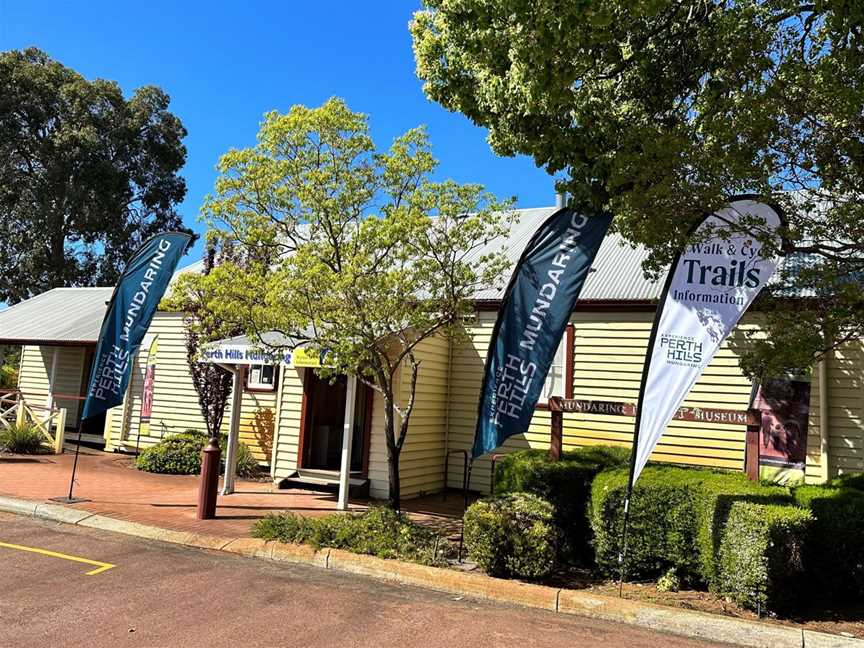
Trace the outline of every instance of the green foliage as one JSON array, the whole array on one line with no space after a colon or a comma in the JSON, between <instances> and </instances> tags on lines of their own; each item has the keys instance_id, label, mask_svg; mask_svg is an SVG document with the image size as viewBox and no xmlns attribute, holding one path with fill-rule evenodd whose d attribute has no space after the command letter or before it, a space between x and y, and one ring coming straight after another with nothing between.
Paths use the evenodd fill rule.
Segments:
<instances>
[{"instance_id":1,"label":"green foliage","mask_svg":"<svg viewBox=\"0 0 864 648\"><path fill-rule=\"evenodd\" d=\"M496 466L496 494L519 492L529 492L550 502L554 510L555 523L560 531L559 557L562 561L588 563L592 562L592 554L590 546L591 535L587 512L592 480L601 470L628 465L629 449L610 446L590 446L564 453L558 462L549 461L548 452L541 450L528 450L511 453L500 459Z\"/></svg>"},{"instance_id":2,"label":"green foliage","mask_svg":"<svg viewBox=\"0 0 864 648\"><path fill-rule=\"evenodd\" d=\"M809 511L785 505L764 505L739 500L731 504L724 525L717 560L717 576L712 588L742 607L777 610L788 609L803 598L801 593L804 571L803 554L812 520Z\"/></svg>"},{"instance_id":3,"label":"green foliage","mask_svg":"<svg viewBox=\"0 0 864 648\"><path fill-rule=\"evenodd\" d=\"M790 509L793 521L798 521L800 511L794 507L788 490L782 487L749 482L743 474L662 466L648 466L637 482L631 502L628 541L627 574L634 578L656 578L672 568L684 582L707 584L714 590L755 606L758 601L752 591L726 589L744 583L733 580L723 569L729 566L734 558L727 553L737 540L730 540L728 521L733 512L744 505L765 512L765 519L782 529L787 522L785 514L775 513L775 509ZM600 473L593 482L590 508L597 564L604 573L617 576L623 519L622 514L629 471L620 469ZM742 548L737 568L755 577L762 574L760 596L777 597L766 599L771 605L781 605L780 592L773 586L783 578L772 570L798 565L792 559L788 565L764 549L761 536L753 539L754 547ZM745 561L754 560L768 560L763 570ZM799 534L794 540L798 559L803 541ZM772 527L766 533L781 533ZM727 554L720 556L725 545ZM750 519L742 512L742 520Z\"/></svg>"},{"instance_id":4,"label":"green foliage","mask_svg":"<svg viewBox=\"0 0 864 648\"><path fill-rule=\"evenodd\" d=\"M0 428L0 451L8 452L18 454L38 454L46 452L46 448L43 444L44 438L41 432L35 426L27 424L22 425L14 424L7 428Z\"/></svg>"},{"instance_id":5,"label":"green foliage","mask_svg":"<svg viewBox=\"0 0 864 648\"><path fill-rule=\"evenodd\" d=\"M331 99L316 109L296 104L286 114L266 113L254 147L226 152L219 161L215 190L202 209L211 231L208 236L232 253L205 275L182 275L175 286L172 300L180 305L200 300L199 325L204 333L226 337L242 330L265 349L283 351L304 340L312 352L328 352L327 366L316 371L325 379L337 374L356 375L373 385L383 397L384 434L391 469L390 505L399 507L398 458L409 428L419 361L414 352L420 342L439 333L455 337L463 335L462 321L473 314L473 298L478 287L501 284L508 262L500 250L480 251L506 229L507 217L500 212L508 207L478 186L433 180L436 164L424 129L416 128L397 138L387 151L375 148L366 116L352 111L340 99ZM394 397L399 367L407 378L400 403ZM260 337L269 331L282 331L288 338Z\"/></svg>"},{"instance_id":6,"label":"green foliage","mask_svg":"<svg viewBox=\"0 0 864 648\"><path fill-rule=\"evenodd\" d=\"M444 564L452 551L449 542L433 531L418 524L388 508L374 507L361 514L354 515L336 514L315 518L305 518L292 513L271 514L255 523L252 532L253 537L299 544L308 544L316 548L327 547L342 549L357 553L373 555L380 558L405 560L429 565Z\"/></svg>"},{"instance_id":7,"label":"green foliage","mask_svg":"<svg viewBox=\"0 0 864 648\"><path fill-rule=\"evenodd\" d=\"M142 451L135 461L136 468L143 471L167 474L199 474L201 467L201 453L209 438L205 433L193 430L188 430L182 433L174 434L166 437L154 445ZM237 459L237 474L242 477L254 477L258 472L258 463L247 446L239 441ZM225 449L227 445L227 436L222 434L220 442L223 464L225 459Z\"/></svg>"},{"instance_id":8,"label":"green foliage","mask_svg":"<svg viewBox=\"0 0 864 648\"><path fill-rule=\"evenodd\" d=\"M810 540L805 548L804 559L810 579L811 593L837 601L864 599L864 492L850 487L803 486L795 489L794 496L799 505L810 510L814 518ZM860 479L848 478L834 481L860 484Z\"/></svg>"},{"instance_id":9,"label":"green foliage","mask_svg":"<svg viewBox=\"0 0 864 648\"><path fill-rule=\"evenodd\" d=\"M864 334L864 285L856 279L864 268L864 206L859 199L864 183L864 49L861 45L864 4L857 2L794 2L767 0L685 3L674 0L588 0L566 3L555 0L515 3L480 0L426 0L410 25L418 73L427 97L487 128L492 149L502 155L526 154L559 179L558 188L569 192L579 207L608 210L616 215L615 226L630 242L643 244L652 252L645 269L658 276L682 247L691 225L738 193L758 193L781 205L788 215L788 250L808 259L808 268L796 263L769 292L784 297L784 286L813 291L827 299L808 301L781 299L770 302L767 339L753 339L743 347L742 367L751 374L776 375L810 365L815 351ZM755 222L750 233L764 239Z\"/></svg>"},{"instance_id":10,"label":"green foliage","mask_svg":"<svg viewBox=\"0 0 864 648\"><path fill-rule=\"evenodd\" d=\"M2 364L0 367L0 388L13 388L17 386L18 378L18 373L16 368L7 364Z\"/></svg>"},{"instance_id":11,"label":"green foliage","mask_svg":"<svg viewBox=\"0 0 864 648\"><path fill-rule=\"evenodd\" d=\"M549 502L529 493L510 493L506 495L481 500L473 504L467 509L464 519L464 538L469 557L484 569L489 575L502 577L539 578L549 574L555 565L556 560L558 533L554 523L553 507Z\"/></svg>"},{"instance_id":12,"label":"green foliage","mask_svg":"<svg viewBox=\"0 0 864 648\"><path fill-rule=\"evenodd\" d=\"M185 181L177 175L185 163L186 151L181 141L187 133L178 118L168 111L169 97L156 86L141 87L127 100L117 83L103 80L89 81L36 48L0 52L0 262L0 302L14 303L54 287L74 285L113 285L129 257L143 241L158 232L169 230L188 231L174 207L186 196Z\"/></svg>"},{"instance_id":13,"label":"green foliage","mask_svg":"<svg viewBox=\"0 0 864 648\"><path fill-rule=\"evenodd\" d=\"M853 473L841 475L830 482L830 486L838 488L852 488L860 491L864 491L864 473Z\"/></svg>"}]
</instances>

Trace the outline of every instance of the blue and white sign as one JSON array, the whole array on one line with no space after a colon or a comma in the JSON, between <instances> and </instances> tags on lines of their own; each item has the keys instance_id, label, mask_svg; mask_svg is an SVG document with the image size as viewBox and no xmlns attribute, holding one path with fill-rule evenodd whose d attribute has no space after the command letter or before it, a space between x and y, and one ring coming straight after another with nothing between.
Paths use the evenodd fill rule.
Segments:
<instances>
[{"instance_id":1,"label":"blue and white sign","mask_svg":"<svg viewBox=\"0 0 864 648\"><path fill-rule=\"evenodd\" d=\"M81 419L94 417L122 403L130 379L132 364L148 328L179 261L191 239L190 234L170 232L156 235L144 243L129 262L119 281L110 301L101 328L88 390Z\"/></svg>"},{"instance_id":2,"label":"blue and white sign","mask_svg":"<svg viewBox=\"0 0 864 648\"><path fill-rule=\"evenodd\" d=\"M514 271L495 324L486 362L472 456L476 458L497 448L510 436L523 433L527 430L546 377L567 324L598 250L612 221L611 215L584 216L566 208L554 214L542 224L529 242Z\"/></svg>"}]
</instances>

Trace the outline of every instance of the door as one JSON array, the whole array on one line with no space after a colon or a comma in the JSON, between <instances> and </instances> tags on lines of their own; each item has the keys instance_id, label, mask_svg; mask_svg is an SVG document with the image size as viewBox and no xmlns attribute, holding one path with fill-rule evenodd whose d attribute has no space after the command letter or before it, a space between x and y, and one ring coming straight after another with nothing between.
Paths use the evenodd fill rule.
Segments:
<instances>
[{"instance_id":1,"label":"door","mask_svg":"<svg viewBox=\"0 0 864 648\"><path fill-rule=\"evenodd\" d=\"M303 441L301 445L300 468L338 471L340 466L347 386L346 376L339 376L334 379L320 379L311 369L307 369L304 380L305 406L305 416L302 426ZM368 387L358 382L355 397L351 466L351 472L366 472L369 446L368 439L371 416L371 393Z\"/></svg>"}]
</instances>

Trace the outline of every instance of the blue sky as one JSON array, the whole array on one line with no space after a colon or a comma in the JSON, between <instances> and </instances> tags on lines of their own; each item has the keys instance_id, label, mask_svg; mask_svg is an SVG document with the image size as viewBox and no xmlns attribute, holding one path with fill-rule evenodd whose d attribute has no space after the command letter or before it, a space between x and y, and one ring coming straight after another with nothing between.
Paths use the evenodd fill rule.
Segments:
<instances>
[{"instance_id":1,"label":"blue sky","mask_svg":"<svg viewBox=\"0 0 864 648\"><path fill-rule=\"evenodd\" d=\"M376 143L384 148L395 136L418 124L426 124L440 166L438 175L462 182L479 182L501 197L516 196L520 208L554 205L553 180L528 158L499 158L487 147L485 130L427 100L416 77L407 23L420 1L399 1L233 2L37 2L0 0L0 50L36 46L89 79L100 77L117 81L127 94L143 84L160 85L172 98L171 109L186 125L188 157L183 173L188 183L188 196L179 209L186 223L201 232L197 216L203 197L212 189L218 157L230 148L252 145L262 114L271 109L285 111L293 104L319 105L333 95L344 97L352 109L369 114ZM200 258L200 243L181 264Z\"/></svg>"}]
</instances>

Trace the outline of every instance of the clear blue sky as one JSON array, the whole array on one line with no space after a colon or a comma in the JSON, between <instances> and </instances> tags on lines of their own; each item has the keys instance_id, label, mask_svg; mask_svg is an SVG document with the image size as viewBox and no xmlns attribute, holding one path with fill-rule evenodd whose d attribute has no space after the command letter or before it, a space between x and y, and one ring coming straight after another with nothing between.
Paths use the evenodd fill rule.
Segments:
<instances>
[{"instance_id":1,"label":"clear blue sky","mask_svg":"<svg viewBox=\"0 0 864 648\"><path fill-rule=\"evenodd\" d=\"M91 79L98 77L117 81L127 94L145 83L161 86L172 98L171 108L187 128L188 159L183 172L188 184L188 195L180 210L186 223L201 232L197 214L204 195L212 189L218 157L230 148L252 145L263 112L273 109L285 111L293 104L319 105L333 95L344 97L352 109L369 114L376 143L384 148L393 137L418 124L426 124L440 166L438 175L462 182L479 182L501 197L516 196L520 208L554 205L554 181L528 158L499 158L487 147L485 130L427 100L416 77L407 23L420 0L355 2L334 0L265 2L110 2L89 0L82 2L0 0L0 50L37 46L56 59ZM200 258L200 243L181 264Z\"/></svg>"}]
</instances>

